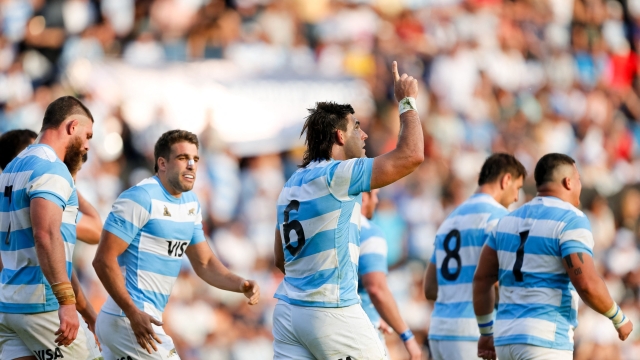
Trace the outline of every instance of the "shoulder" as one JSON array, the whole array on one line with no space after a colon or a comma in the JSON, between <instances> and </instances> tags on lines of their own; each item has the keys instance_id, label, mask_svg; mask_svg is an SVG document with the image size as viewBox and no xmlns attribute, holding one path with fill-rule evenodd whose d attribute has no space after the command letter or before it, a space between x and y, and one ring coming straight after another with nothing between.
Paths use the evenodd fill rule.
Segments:
<instances>
[{"instance_id":1,"label":"shoulder","mask_svg":"<svg viewBox=\"0 0 640 360\"><path fill-rule=\"evenodd\" d=\"M129 201L134 202L146 208L151 207L151 196L149 191L144 186L140 186L140 184L138 184L121 193L121 194L118 198L117 202Z\"/></svg>"}]
</instances>

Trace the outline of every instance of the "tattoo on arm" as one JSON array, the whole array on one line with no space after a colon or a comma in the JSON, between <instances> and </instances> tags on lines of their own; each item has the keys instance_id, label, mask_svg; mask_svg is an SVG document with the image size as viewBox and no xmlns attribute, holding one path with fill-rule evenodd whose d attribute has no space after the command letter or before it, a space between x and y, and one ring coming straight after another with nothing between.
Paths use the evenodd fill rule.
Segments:
<instances>
[{"instance_id":1,"label":"tattoo on arm","mask_svg":"<svg viewBox=\"0 0 640 360\"><path fill-rule=\"evenodd\" d=\"M583 253L579 252L578 251L577 255L581 263L584 264L583 255Z\"/></svg>"},{"instance_id":2,"label":"tattoo on arm","mask_svg":"<svg viewBox=\"0 0 640 360\"><path fill-rule=\"evenodd\" d=\"M581 275L582 273L582 272L581 268L578 268L574 270L574 274L577 275Z\"/></svg>"},{"instance_id":3,"label":"tattoo on arm","mask_svg":"<svg viewBox=\"0 0 640 360\"><path fill-rule=\"evenodd\" d=\"M564 259L568 267L568 268L572 268L574 267L571 259L570 255L568 255L564 257Z\"/></svg>"}]
</instances>

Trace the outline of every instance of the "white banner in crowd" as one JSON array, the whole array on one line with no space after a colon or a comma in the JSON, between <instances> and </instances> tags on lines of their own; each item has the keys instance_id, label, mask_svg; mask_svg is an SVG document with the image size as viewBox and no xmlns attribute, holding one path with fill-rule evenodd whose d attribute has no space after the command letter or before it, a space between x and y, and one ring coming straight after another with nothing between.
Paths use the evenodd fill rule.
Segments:
<instances>
[{"instance_id":1,"label":"white banner in crowd","mask_svg":"<svg viewBox=\"0 0 640 360\"><path fill-rule=\"evenodd\" d=\"M88 90L109 106L122 106L122 116L135 133L155 127L186 129L199 134L209 126L213 127L220 138L228 144L233 152L240 156L247 156L282 151L302 143L299 134L308 109L318 101L330 101L353 104L357 116L370 117L374 111L373 97L364 81L347 78L298 78L286 76L264 77L241 73L239 69L227 61L215 60L206 62L173 64L160 68L138 68L119 61L98 64L80 61L69 68L69 80L74 87Z\"/></svg>"}]
</instances>

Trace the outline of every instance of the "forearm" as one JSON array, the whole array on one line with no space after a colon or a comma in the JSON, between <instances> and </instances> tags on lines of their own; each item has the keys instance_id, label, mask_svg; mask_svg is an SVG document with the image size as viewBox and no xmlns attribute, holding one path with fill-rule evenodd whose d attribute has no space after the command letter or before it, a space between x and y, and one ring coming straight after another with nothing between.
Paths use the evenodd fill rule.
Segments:
<instances>
[{"instance_id":1,"label":"forearm","mask_svg":"<svg viewBox=\"0 0 640 360\"><path fill-rule=\"evenodd\" d=\"M100 239L103 223L98 213L93 206L89 203L79 194L79 210L83 215L77 225L77 236L80 240L89 244L98 244Z\"/></svg>"},{"instance_id":2,"label":"forearm","mask_svg":"<svg viewBox=\"0 0 640 360\"><path fill-rule=\"evenodd\" d=\"M481 316L490 314L493 312L495 305L495 294L494 281L478 280L474 280L473 285L473 299L474 311L477 316Z\"/></svg>"},{"instance_id":3,"label":"forearm","mask_svg":"<svg viewBox=\"0 0 640 360\"><path fill-rule=\"evenodd\" d=\"M69 276L67 272L65 246L59 229L56 231L34 234L35 247L40 267L44 276L50 284L56 284L70 281Z\"/></svg>"},{"instance_id":4,"label":"forearm","mask_svg":"<svg viewBox=\"0 0 640 360\"><path fill-rule=\"evenodd\" d=\"M88 301L83 291L80 283L74 270L72 273L71 283L76 297L76 310L86 319L95 319L96 313L92 305Z\"/></svg>"},{"instance_id":5,"label":"forearm","mask_svg":"<svg viewBox=\"0 0 640 360\"><path fill-rule=\"evenodd\" d=\"M235 292L241 292L241 286L245 279L231 272L216 258L212 257L210 261L204 265L200 266L194 266L194 270L198 276L210 285L220 289Z\"/></svg>"},{"instance_id":6,"label":"forearm","mask_svg":"<svg viewBox=\"0 0 640 360\"><path fill-rule=\"evenodd\" d=\"M383 288L370 293L371 300L375 308L382 318L396 333L401 334L409 328L402 318L394 298L388 288Z\"/></svg>"},{"instance_id":7,"label":"forearm","mask_svg":"<svg viewBox=\"0 0 640 360\"><path fill-rule=\"evenodd\" d=\"M614 303L603 280L598 275L597 279L592 279L589 283L589 285L582 288L576 288L577 291L584 303L597 312L604 315L609 310L610 310Z\"/></svg>"},{"instance_id":8,"label":"forearm","mask_svg":"<svg viewBox=\"0 0 640 360\"><path fill-rule=\"evenodd\" d=\"M127 315L137 309L126 288L124 279L116 258L110 259L104 259L97 257L93 260L93 264L95 271L109 295L123 311Z\"/></svg>"},{"instance_id":9,"label":"forearm","mask_svg":"<svg viewBox=\"0 0 640 360\"><path fill-rule=\"evenodd\" d=\"M82 215L87 216L93 219L94 219L101 224L102 224L98 211L79 193L78 192L79 210L84 214Z\"/></svg>"},{"instance_id":10,"label":"forearm","mask_svg":"<svg viewBox=\"0 0 640 360\"><path fill-rule=\"evenodd\" d=\"M421 122L418 115L417 111L405 111L400 117L400 128L398 142L395 151L398 151L403 158L419 155L423 158L424 150L424 141Z\"/></svg>"}]
</instances>

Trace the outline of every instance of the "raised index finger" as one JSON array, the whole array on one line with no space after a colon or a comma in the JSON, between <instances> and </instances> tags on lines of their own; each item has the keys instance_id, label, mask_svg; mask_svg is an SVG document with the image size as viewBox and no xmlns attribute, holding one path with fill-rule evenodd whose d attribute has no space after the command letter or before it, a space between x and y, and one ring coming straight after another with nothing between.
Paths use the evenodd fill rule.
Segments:
<instances>
[{"instance_id":1,"label":"raised index finger","mask_svg":"<svg viewBox=\"0 0 640 360\"><path fill-rule=\"evenodd\" d=\"M400 78L398 71L397 64L396 60L395 62L394 60L392 63L392 73L394 77L394 81L398 81Z\"/></svg>"}]
</instances>

